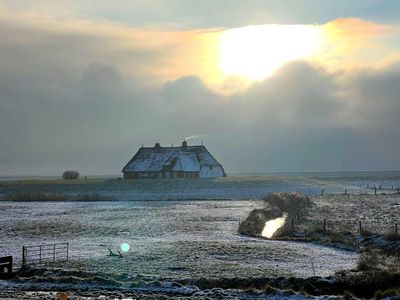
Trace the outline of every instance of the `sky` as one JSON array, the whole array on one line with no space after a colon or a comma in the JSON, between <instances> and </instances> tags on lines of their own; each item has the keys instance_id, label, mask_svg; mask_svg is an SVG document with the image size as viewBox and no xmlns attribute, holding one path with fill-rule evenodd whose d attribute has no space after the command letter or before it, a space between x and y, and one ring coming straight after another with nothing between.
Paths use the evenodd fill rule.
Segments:
<instances>
[{"instance_id":1,"label":"sky","mask_svg":"<svg viewBox=\"0 0 400 300\"><path fill-rule=\"evenodd\" d=\"M190 146L203 143L222 164L228 173L253 172L389 170L400 169L400 43L400 2L393 0L333 1L313 0L263 1L114 0L0 1L0 176L60 175L65 169L74 169L85 175L101 175L120 174L122 167L136 152L141 145L153 146L157 141L166 146L179 145L186 138Z\"/></svg>"}]
</instances>

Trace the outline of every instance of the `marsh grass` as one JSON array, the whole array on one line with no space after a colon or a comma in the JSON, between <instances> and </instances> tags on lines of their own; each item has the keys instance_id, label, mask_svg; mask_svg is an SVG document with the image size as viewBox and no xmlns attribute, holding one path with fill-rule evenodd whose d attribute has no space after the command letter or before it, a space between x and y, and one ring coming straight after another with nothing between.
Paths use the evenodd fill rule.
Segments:
<instances>
[{"instance_id":1,"label":"marsh grass","mask_svg":"<svg viewBox=\"0 0 400 300\"><path fill-rule=\"evenodd\" d=\"M388 241L400 241L400 235L398 233L392 232L390 233L385 235L385 239Z\"/></svg>"},{"instance_id":2,"label":"marsh grass","mask_svg":"<svg viewBox=\"0 0 400 300\"><path fill-rule=\"evenodd\" d=\"M19 193L11 194L8 198L9 200L17 202L29 202L44 201L51 202L74 201L80 202L100 201L111 201L114 199L109 196L105 196L95 193L87 193L75 194L71 195L54 193L30 192L32 193Z\"/></svg>"},{"instance_id":3,"label":"marsh grass","mask_svg":"<svg viewBox=\"0 0 400 300\"><path fill-rule=\"evenodd\" d=\"M306 230L308 236L313 236L315 234L322 234L327 233L324 230L323 226L323 222L319 223L314 223L310 224Z\"/></svg>"},{"instance_id":4,"label":"marsh grass","mask_svg":"<svg viewBox=\"0 0 400 300\"><path fill-rule=\"evenodd\" d=\"M379 257L377 253L373 251L366 251L368 252L361 253L358 260L357 266L357 270L360 271L365 271L378 270L378 266L380 265L380 261Z\"/></svg>"},{"instance_id":5,"label":"marsh grass","mask_svg":"<svg viewBox=\"0 0 400 300\"><path fill-rule=\"evenodd\" d=\"M399 296L400 294L400 288L391 288L389 289L383 290L379 290L374 293L374 298L376 299L380 299L385 298L390 299L395 296Z\"/></svg>"},{"instance_id":6,"label":"marsh grass","mask_svg":"<svg viewBox=\"0 0 400 300\"><path fill-rule=\"evenodd\" d=\"M30 193L16 193L9 196L9 199L12 201L22 202L41 201L67 201L69 197L63 194L44 193L38 192L32 192Z\"/></svg>"},{"instance_id":7,"label":"marsh grass","mask_svg":"<svg viewBox=\"0 0 400 300\"><path fill-rule=\"evenodd\" d=\"M365 237L369 237L377 235L378 234L373 232L373 231L365 229L362 229L361 232L361 236Z\"/></svg>"},{"instance_id":8,"label":"marsh grass","mask_svg":"<svg viewBox=\"0 0 400 300\"><path fill-rule=\"evenodd\" d=\"M61 178L25 178L25 179L5 181L0 181L0 187L7 187L11 186L13 187L24 186L37 185L56 186L72 186L76 185L97 184L103 184L109 181L118 180L115 178L91 178L83 179L85 178L80 178L73 180L65 180Z\"/></svg>"},{"instance_id":9,"label":"marsh grass","mask_svg":"<svg viewBox=\"0 0 400 300\"><path fill-rule=\"evenodd\" d=\"M400 274L400 256L396 255L388 255L381 251L368 249L366 252L361 253L358 260L357 269L359 271L379 271L386 272L389 274Z\"/></svg>"}]
</instances>

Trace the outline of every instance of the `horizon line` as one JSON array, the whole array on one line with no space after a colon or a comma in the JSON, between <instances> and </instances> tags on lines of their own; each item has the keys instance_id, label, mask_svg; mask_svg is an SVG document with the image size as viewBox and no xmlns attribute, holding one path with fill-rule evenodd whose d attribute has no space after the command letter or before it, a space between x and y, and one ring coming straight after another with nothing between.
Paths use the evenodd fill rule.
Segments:
<instances>
[{"instance_id":1,"label":"horizon line","mask_svg":"<svg viewBox=\"0 0 400 300\"><path fill-rule=\"evenodd\" d=\"M261 171L239 172L227 172L227 175L233 175L231 176L240 175L247 175L270 174L282 174L305 173L355 173L360 172L358 173L387 172L400 172L400 170L396 169L392 169L390 170L329 170L321 171L323 170L317 171ZM62 174L53 175L55 174L39 175L25 174L23 175L4 175L0 174L0 178L29 178L52 177L62 177ZM86 177L108 177L106 176L118 177L122 176L122 171L121 174L114 174L116 173L108 174L104 173L90 174L86 173L80 174L79 178Z\"/></svg>"}]
</instances>

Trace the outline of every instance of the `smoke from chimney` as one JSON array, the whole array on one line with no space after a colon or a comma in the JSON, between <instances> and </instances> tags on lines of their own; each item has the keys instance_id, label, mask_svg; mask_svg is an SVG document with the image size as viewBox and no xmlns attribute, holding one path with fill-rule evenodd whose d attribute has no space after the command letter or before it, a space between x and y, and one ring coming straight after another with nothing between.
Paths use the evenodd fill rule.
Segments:
<instances>
[{"instance_id":1,"label":"smoke from chimney","mask_svg":"<svg viewBox=\"0 0 400 300\"><path fill-rule=\"evenodd\" d=\"M183 140L187 141L197 139L199 139L207 136L207 134L201 134L197 135L192 135L188 137L187 137Z\"/></svg>"}]
</instances>

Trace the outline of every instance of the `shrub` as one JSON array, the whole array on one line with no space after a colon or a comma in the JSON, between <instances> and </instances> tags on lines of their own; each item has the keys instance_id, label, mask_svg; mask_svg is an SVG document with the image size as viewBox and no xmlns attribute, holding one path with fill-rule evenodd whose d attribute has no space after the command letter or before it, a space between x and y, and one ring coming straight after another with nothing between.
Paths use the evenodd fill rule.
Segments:
<instances>
[{"instance_id":1,"label":"shrub","mask_svg":"<svg viewBox=\"0 0 400 300\"><path fill-rule=\"evenodd\" d=\"M311 200L306 196L301 195L303 194L290 192L291 193L271 193L262 199L272 207L277 207L281 210L289 213L295 216L301 209L312 206Z\"/></svg>"},{"instance_id":2,"label":"shrub","mask_svg":"<svg viewBox=\"0 0 400 300\"><path fill-rule=\"evenodd\" d=\"M73 179L77 179L79 177L79 173L78 172L73 170L71 170L63 172L62 177L63 179L68 180Z\"/></svg>"}]
</instances>

